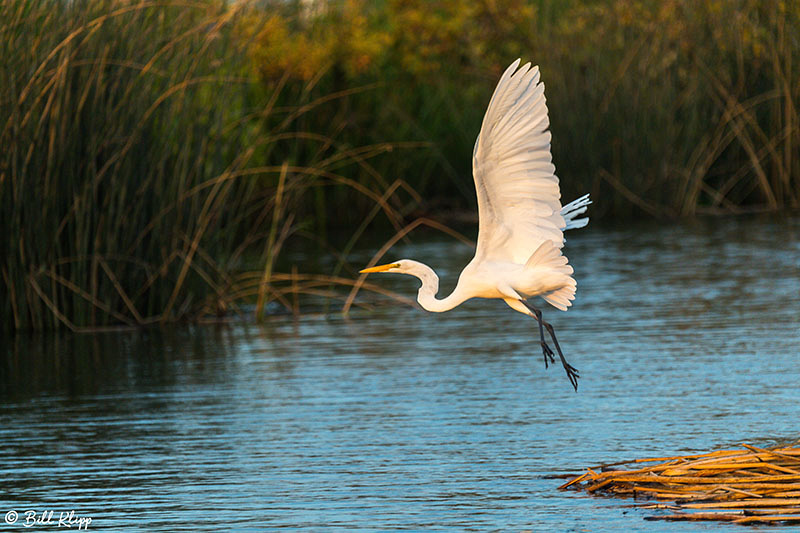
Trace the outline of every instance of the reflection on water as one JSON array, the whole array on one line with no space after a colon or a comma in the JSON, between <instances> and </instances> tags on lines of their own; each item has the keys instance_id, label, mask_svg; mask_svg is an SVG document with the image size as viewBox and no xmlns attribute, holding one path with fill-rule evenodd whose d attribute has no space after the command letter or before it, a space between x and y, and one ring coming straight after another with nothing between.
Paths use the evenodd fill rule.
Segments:
<instances>
[{"instance_id":1,"label":"reflection on water","mask_svg":"<svg viewBox=\"0 0 800 533\"><path fill-rule=\"evenodd\" d=\"M567 251L579 281L577 305L567 313L548 311L569 360L581 370L580 393L574 394L560 366L544 370L533 321L494 301L475 301L442 316L392 305L355 313L351 318L308 316L297 322L280 317L263 326L225 326L74 337L15 338L0 361L0 510L70 510L93 519L90 530L196 531L213 529L258 531L281 526L315 530L438 529L565 531L642 530L642 513L612 501L555 491L559 481L544 476L607 461L697 451L746 441L763 445L800 438L800 220L733 219L629 229L591 227L569 236ZM399 248L393 257L414 257L438 267L450 288L472 251L458 244L433 242ZM647 524L647 530L692 531L711 529L711 524ZM416 281L389 275L379 281L413 295Z\"/></svg>"}]
</instances>

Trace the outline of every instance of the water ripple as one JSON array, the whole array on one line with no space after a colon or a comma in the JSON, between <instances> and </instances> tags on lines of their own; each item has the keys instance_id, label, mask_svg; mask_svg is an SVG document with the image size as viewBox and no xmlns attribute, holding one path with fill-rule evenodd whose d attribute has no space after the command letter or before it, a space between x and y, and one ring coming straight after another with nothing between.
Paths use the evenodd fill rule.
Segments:
<instances>
[{"instance_id":1,"label":"water ripple","mask_svg":"<svg viewBox=\"0 0 800 533\"><path fill-rule=\"evenodd\" d=\"M546 476L607 461L690 452L747 441L763 445L797 439L800 414L800 220L734 219L635 228L590 228L570 237L566 250L579 278L578 301L568 314L548 310L569 359L581 370L581 391L573 393L561 368L545 370L532 321L497 302L476 301L443 316L390 305L349 318L308 316L296 323L282 318L261 326L214 327L108 335L14 340L0 366L0 510L51 509L93 517L91 528L104 531L166 531L304 529L316 531L431 530L641 531L643 513L622 507L620 502L555 491L558 482ZM449 288L471 250L446 241L402 246L396 254L441 264ZM710 525L648 523L647 531L701 531ZM415 281L389 276L380 282L413 293Z\"/></svg>"}]
</instances>

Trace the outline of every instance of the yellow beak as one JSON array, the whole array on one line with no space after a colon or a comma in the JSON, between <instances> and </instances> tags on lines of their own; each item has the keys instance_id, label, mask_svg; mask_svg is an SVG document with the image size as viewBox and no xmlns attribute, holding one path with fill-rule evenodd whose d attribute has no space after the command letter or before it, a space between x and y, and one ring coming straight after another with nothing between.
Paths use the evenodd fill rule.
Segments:
<instances>
[{"instance_id":1,"label":"yellow beak","mask_svg":"<svg viewBox=\"0 0 800 533\"><path fill-rule=\"evenodd\" d=\"M386 264L364 269L358 273L367 273L384 272L389 270L393 268L398 268L400 265L396 263L392 263L390 264Z\"/></svg>"}]
</instances>

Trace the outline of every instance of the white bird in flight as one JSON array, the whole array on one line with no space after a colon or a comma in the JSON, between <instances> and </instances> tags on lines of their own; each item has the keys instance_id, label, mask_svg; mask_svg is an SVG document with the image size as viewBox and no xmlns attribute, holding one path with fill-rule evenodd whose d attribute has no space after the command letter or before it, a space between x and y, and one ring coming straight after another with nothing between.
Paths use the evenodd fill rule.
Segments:
<instances>
[{"instance_id":1,"label":"white bird in flight","mask_svg":"<svg viewBox=\"0 0 800 533\"><path fill-rule=\"evenodd\" d=\"M528 63L520 68L518 58L503 74L489 103L473 152L473 173L478 202L479 228L476 254L460 274L456 288L446 298L436 299L440 278L425 264L408 259L364 269L360 273L387 272L416 276L422 281L417 300L426 311L445 312L472 298L502 298L512 309L537 319L545 364L555 361L553 351L545 340L544 329L548 331L570 381L577 391L578 371L565 360L551 324L543 320L541 311L529 301L537 295L557 309L566 311L575 296L576 282L572 276L573 270L561 250L564 245L563 231L588 225L588 218L575 218L585 212L590 202L588 194L562 207L560 201L559 181L555 174L550 147L551 136L543 82L539 83L539 68Z\"/></svg>"}]
</instances>

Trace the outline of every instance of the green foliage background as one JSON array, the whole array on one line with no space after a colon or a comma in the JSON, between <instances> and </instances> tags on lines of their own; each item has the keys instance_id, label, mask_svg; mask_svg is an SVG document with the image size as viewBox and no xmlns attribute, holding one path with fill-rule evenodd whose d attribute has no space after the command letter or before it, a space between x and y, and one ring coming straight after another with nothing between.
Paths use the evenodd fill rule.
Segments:
<instances>
[{"instance_id":1,"label":"green foliage background","mask_svg":"<svg viewBox=\"0 0 800 533\"><path fill-rule=\"evenodd\" d=\"M286 94L290 98L303 91L324 94L355 87L371 87L319 114L311 129L325 129L342 141L354 145L383 141L423 140L429 148L382 159L381 173L406 178L430 203L448 202L461 207L474 203L470 179L472 145L494 83L509 62L518 56L540 65L550 107L554 157L566 198L589 190L604 201L593 212L623 217L646 212L656 215L687 215L702 212L735 211L744 206L772 209L799 206L798 175L800 168L798 127L800 4L774 1L724 0L491 1L443 0L432 2L347 0L308 10L299 4L275 10L265 23L253 25L254 44L250 49L253 65L266 85L285 80L296 89Z\"/></svg>"}]
</instances>

